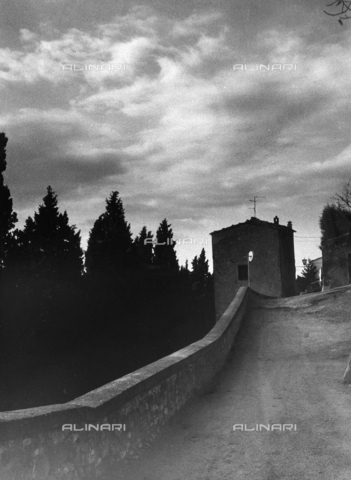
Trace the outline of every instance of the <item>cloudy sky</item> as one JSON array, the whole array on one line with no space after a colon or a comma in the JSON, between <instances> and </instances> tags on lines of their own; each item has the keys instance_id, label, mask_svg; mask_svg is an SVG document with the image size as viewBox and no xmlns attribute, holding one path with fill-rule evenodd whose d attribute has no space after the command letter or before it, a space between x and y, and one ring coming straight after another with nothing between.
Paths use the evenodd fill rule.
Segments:
<instances>
[{"instance_id":1,"label":"cloudy sky","mask_svg":"<svg viewBox=\"0 0 351 480\"><path fill-rule=\"evenodd\" d=\"M291 219L297 236L295 244L296 264L300 266L302 257L320 257L318 219L323 206L351 175L350 110L351 46L350 21L340 26L336 19L324 14L325 0L148 0L142 3L124 0L2 0L0 26L0 129L9 137L7 179L21 225L39 206L49 183L58 195L60 208L67 210L71 222L81 229L84 247L95 219L105 210L105 199L112 190L118 190L125 206L126 217L136 235L144 224L154 232L162 219L167 217L180 244L176 249L181 263L200 253L202 240L211 258L210 232L246 220L252 216L250 199L259 195L258 218L271 221L276 214L285 225ZM269 65L269 72L255 65ZM188 245L190 237L196 245Z\"/></svg>"}]
</instances>

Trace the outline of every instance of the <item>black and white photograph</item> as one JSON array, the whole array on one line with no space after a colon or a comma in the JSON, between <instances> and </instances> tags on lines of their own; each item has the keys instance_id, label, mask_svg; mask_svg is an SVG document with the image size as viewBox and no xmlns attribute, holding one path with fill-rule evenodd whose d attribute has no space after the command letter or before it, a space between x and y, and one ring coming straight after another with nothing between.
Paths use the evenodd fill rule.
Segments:
<instances>
[{"instance_id":1,"label":"black and white photograph","mask_svg":"<svg viewBox=\"0 0 351 480\"><path fill-rule=\"evenodd\" d=\"M0 480L351 480L351 0L0 0Z\"/></svg>"}]
</instances>

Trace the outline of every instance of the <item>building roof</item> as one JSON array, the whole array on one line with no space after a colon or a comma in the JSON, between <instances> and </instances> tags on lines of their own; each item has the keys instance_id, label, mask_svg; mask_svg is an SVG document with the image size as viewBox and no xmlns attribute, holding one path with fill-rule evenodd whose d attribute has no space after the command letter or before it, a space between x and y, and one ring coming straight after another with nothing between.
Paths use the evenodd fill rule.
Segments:
<instances>
[{"instance_id":1,"label":"building roof","mask_svg":"<svg viewBox=\"0 0 351 480\"><path fill-rule=\"evenodd\" d=\"M219 233L224 232L230 229L235 228L242 227L240 226L251 224L251 225L260 226L267 228L272 228L278 230L286 230L290 231L295 232L291 227L279 224L279 218L277 224L275 221L274 223L266 221L261 220L255 217L251 217L251 219L250 219L245 222L240 223L212 232L211 231L211 235L215 235Z\"/></svg>"}]
</instances>

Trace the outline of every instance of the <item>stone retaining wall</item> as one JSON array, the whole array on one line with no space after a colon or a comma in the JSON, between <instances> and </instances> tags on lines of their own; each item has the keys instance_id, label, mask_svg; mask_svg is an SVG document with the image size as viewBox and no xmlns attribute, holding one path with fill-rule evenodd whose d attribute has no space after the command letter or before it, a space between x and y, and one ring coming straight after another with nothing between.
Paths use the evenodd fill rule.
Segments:
<instances>
[{"instance_id":1,"label":"stone retaining wall","mask_svg":"<svg viewBox=\"0 0 351 480\"><path fill-rule=\"evenodd\" d=\"M201 340L166 357L65 404L0 413L0 480L84 480L101 478L107 466L124 458L134 456L139 449L153 440L158 434L161 426L195 394L201 391L222 367L233 345L235 337L247 308L249 293L248 289L243 287L239 291L231 304L211 331Z\"/></svg>"}]
</instances>

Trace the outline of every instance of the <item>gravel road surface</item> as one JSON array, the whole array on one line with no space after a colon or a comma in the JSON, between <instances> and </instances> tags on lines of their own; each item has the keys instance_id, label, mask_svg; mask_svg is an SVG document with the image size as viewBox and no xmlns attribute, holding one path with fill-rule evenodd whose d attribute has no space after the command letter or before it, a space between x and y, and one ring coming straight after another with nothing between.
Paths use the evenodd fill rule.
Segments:
<instances>
[{"instance_id":1,"label":"gravel road surface","mask_svg":"<svg viewBox=\"0 0 351 480\"><path fill-rule=\"evenodd\" d=\"M145 447L135 458L119 463L104 480L351 480L351 388L341 382L351 350L351 287L323 293L283 299L261 301L247 317L238 335L231 355L225 367L205 393L191 401L163 427L162 433L150 447ZM296 431L233 431L233 425L242 425L254 429L256 424L296 424Z\"/></svg>"}]
</instances>

